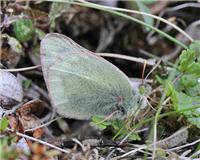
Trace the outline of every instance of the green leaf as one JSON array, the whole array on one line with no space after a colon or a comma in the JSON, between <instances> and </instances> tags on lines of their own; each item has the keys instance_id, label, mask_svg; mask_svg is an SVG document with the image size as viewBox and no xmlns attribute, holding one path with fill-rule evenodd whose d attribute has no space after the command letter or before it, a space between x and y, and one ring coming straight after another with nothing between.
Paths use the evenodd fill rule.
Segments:
<instances>
[{"instance_id":1,"label":"green leaf","mask_svg":"<svg viewBox=\"0 0 200 160\"><path fill-rule=\"evenodd\" d=\"M121 129L125 124L123 123L125 122L119 119L113 119L111 122L112 127L117 131Z\"/></svg>"},{"instance_id":2,"label":"green leaf","mask_svg":"<svg viewBox=\"0 0 200 160\"><path fill-rule=\"evenodd\" d=\"M182 112L182 114L184 114L189 122L194 125L196 125L199 129L200 127L200 98L199 96L193 97L192 97L180 92L176 92L176 94L178 101L177 101L174 103L175 107L176 110L181 112L181 110L191 108L196 106L198 107L199 105L199 108L197 109L193 109L186 111ZM173 100L172 101L173 103Z\"/></svg>"},{"instance_id":3,"label":"green leaf","mask_svg":"<svg viewBox=\"0 0 200 160\"><path fill-rule=\"evenodd\" d=\"M125 121L120 119L112 119L111 122L111 126L114 128L115 132L116 134L117 132L117 137L115 133L114 137L117 139L121 139L124 138L124 137L131 132L129 128L128 130L128 127L126 127ZM136 133L132 132L134 133L131 133L131 135L129 135L128 139L131 140L141 140L140 136Z\"/></svg>"},{"instance_id":4,"label":"green leaf","mask_svg":"<svg viewBox=\"0 0 200 160\"><path fill-rule=\"evenodd\" d=\"M150 10L142 1L138 0L135 0L130 2L133 9L135 9L139 11L147 13L151 13ZM153 18L148 16L142 15L142 19L145 20L143 21L149 25L153 26L154 22ZM150 29L146 27L146 30L149 31Z\"/></svg>"},{"instance_id":5,"label":"green leaf","mask_svg":"<svg viewBox=\"0 0 200 160\"><path fill-rule=\"evenodd\" d=\"M141 137L136 133L132 133L129 137L130 140L135 141L140 141L141 139Z\"/></svg>"},{"instance_id":6,"label":"green leaf","mask_svg":"<svg viewBox=\"0 0 200 160\"><path fill-rule=\"evenodd\" d=\"M137 6L138 4L139 11L145 12L146 13L150 13L150 9L143 4L145 3L140 2L142 1L136 0ZM145 23L146 23L153 26L153 22L154 22L152 17L146 16L142 16ZM149 31L151 29L147 28L145 28Z\"/></svg>"},{"instance_id":7,"label":"green leaf","mask_svg":"<svg viewBox=\"0 0 200 160\"><path fill-rule=\"evenodd\" d=\"M199 63L200 61L200 40L195 40L194 42L190 44L189 49L192 49L190 50L194 51L195 55L196 53L196 57L197 59Z\"/></svg>"},{"instance_id":8,"label":"green leaf","mask_svg":"<svg viewBox=\"0 0 200 160\"><path fill-rule=\"evenodd\" d=\"M179 63L180 63L178 69L180 70L178 71L184 72L189 68L191 64L193 64L196 58L196 56L194 52L192 50L188 49L189 50L184 50L180 56Z\"/></svg>"},{"instance_id":9,"label":"green leaf","mask_svg":"<svg viewBox=\"0 0 200 160\"><path fill-rule=\"evenodd\" d=\"M195 87L193 86L197 85L198 81L197 77L194 75L188 74L190 75L183 75L180 80L180 83L185 87Z\"/></svg>"},{"instance_id":10,"label":"green leaf","mask_svg":"<svg viewBox=\"0 0 200 160\"><path fill-rule=\"evenodd\" d=\"M188 73L189 74L193 74L197 76L200 76L200 62L196 61L200 53L199 52L199 48L198 48L200 44L196 42L197 43L194 43L190 45L190 49L186 50L184 50L180 56L179 62L179 66L178 68L180 72Z\"/></svg>"},{"instance_id":11,"label":"green leaf","mask_svg":"<svg viewBox=\"0 0 200 160\"><path fill-rule=\"evenodd\" d=\"M140 0L142 3L147 4L151 4L156 2L158 0Z\"/></svg>"},{"instance_id":12,"label":"green leaf","mask_svg":"<svg viewBox=\"0 0 200 160\"><path fill-rule=\"evenodd\" d=\"M6 130L6 129L8 126L8 122L7 118L3 117L5 118L0 119L0 130L1 132Z\"/></svg>"},{"instance_id":13,"label":"green leaf","mask_svg":"<svg viewBox=\"0 0 200 160\"><path fill-rule=\"evenodd\" d=\"M130 131L131 130L129 130L125 127L126 125L124 122L124 120L118 119L111 119L107 121L102 121L105 120L101 117L97 116L93 116L92 119L91 123L89 123L93 126L97 127L99 129L105 129L109 126L113 126L112 127L114 131L112 132L117 133L118 133L117 139L120 139L126 136ZM130 140L141 140L140 136L136 133L132 133L129 137Z\"/></svg>"},{"instance_id":14,"label":"green leaf","mask_svg":"<svg viewBox=\"0 0 200 160\"><path fill-rule=\"evenodd\" d=\"M173 94L173 92L175 92L174 86L173 85L171 81L167 80L165 82L165 92L167 96L169 96Z\"/></svg>"},{"instance_id":15,"label":"green leaf","mask_svg":"<svg viewBox=\"0 0 200 160\"><path fill-rule=\"evenodd\" d=\"M155 76L157 82L161 84L164 84L165 83L163 79L158 75Z\"/></svg>"},{"instance_id":16,"label":"green leaf","mask_svg":"<svg viewBox=\"0 0 200 160\"><path fill-rule=\"evenodd\" d=\"M200 63L192 62L188 67L186 71L186 73L193 74L197 76L200 76Z\"/></svg>"},{"instance_id":17,"label":"green leaf","mask_svg":"<svg viewBox=\"0 0 200 160\"><path fill-rule=\"evenodd\" d=\"M193 87L190 87L186 88L185 93L186 91L186 95L187 94L190 96L200 96L200 83L199 83Z\"/></svg>"},{"instance_id":18,"label":"green leaf","mask_svg":"<svg viewBox=\"0 0 200 160\"><path fill-rule=\"evenodd\" d=\"M180 72L188 73L189 74L193 74L197 76L200 76L200 62L195 61L197 60L197 56L195 52L193 50L189 49L188 50L184 50L180 56L178 69L179 69ZM191 49L193 46L193 48L196 46L192 45Z\"/></svg>"},{"instance_id":19,"label":"green leaf","mask_svg":"<svg viewBox=\"0 0 200 160\"><path fill-rule=\"evenodd\" d=\"M26 42L30 40L35 32L35 29L31 20L29 19L23 18L21 18L15 22L12 27L13 27L13 31L15 36L19 41L23 43L24 42Z\"/></svg>"},{"instance_id":20,"label":"green leaf","mask_svg":"<svg viewBox=\"0 0 200 160\"><path fill-rule=\"evenodd\" d=\"M93 116L90 123L91 125L97 127L99 129L105 129L110 125L112 124L108 121L103 121L105 120L101 117L97 116Z\"/></svg>"},{"instance_id":21,"label":"green leaf","mask_svg":"<svg viewBox=\"0 0 200 160\"><path fill-rule=\"evenodd\" d=\"M23 88L27 89L31 86L32 82L32 80L28 79L27 80L23 80L22 82Z\"/></svg>"},{"instance_id":22,"label":"green leaf","mask_svg":"<svg viewBox=\"0 0 200 160\"><path fill-rule=\"evenodd\" d=\"M170 96L175 108L178 106L178 100L179 100L177 96L175 88L171 81L167 80L166 79L165 86L165 92L167 96Z\"/></svg>"}]
</instances>

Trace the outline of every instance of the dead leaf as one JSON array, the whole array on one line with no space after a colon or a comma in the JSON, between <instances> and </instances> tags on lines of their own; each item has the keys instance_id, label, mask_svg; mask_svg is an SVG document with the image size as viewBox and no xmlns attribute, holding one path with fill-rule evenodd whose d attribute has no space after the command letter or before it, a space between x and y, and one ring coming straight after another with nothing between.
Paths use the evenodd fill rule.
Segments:
<instances>
[{"instance_id":1,"label":"dead leaf","mask_svg":"<svg viewBox=\"0 0 200 160\"><path fill-rule=\"evenodd\" d=\"M25 116L27 116L32 113L36 112L41 111L42 105L42 101L38 99L33 99L35 100L32 100L24 104L23 105L23 106L18 109L17 110L18 114Z\"/></svg>"},{"instance_id":2,"label":"dead leaf","mask_svg":"<svg viewBox=\"0 0 200 160\"><path fill-rule=\"evenodd\" d=\"M19 116L19 119L25 130L37 127L41 125L41 122L39 118L32 114L31 114L27 116L23 115Z\"/></svg>"},{"instance_id":3,"label":"dead leaf","mask_svg":"<svg viewBox=\"0 0 200 160\"><path fill-rule=\"evenodd\" d=\"M32 100L26 103L16 111L19 117L19 119L23 126L25 130L27 129L34 128L42 124L41 123L41 122L39 118L32 113L36 112L35 113L39 111L41 111L42 106L42 102L38 99L33 99L35 100Z\"/></svg>"},{"instance_id":4,"label":"dead leaf","mask_svg":"<svg viewBox=\"0 0 200 160\"><path fill-rule=\"evenodd\" d=\"M43 128L39 128L35 130L33 134L33 137L37 138L37 139L41 138L44 133L44 129Z\"/></svg>"},{"instance_id":5,"label":"dead leaf","mask_svg":"<svg viewBox=\"0 0 200 160\"><path fill-rule=\"evenodd\" d=\"M9 125L12 130L16 130L17 126L17 121L15 117L13 116L8 116L8 119Z\"/></svg>"},{"instance_id":6,"label":"dead leaf","mask_svg":"<svg viewBox=\"0 0 200 160\"><path fill-rule=\"evenodd\" d=\"M0 58L1 62L5 67L9 68L13 68L17 65L20 60L22 55L24 54L23 49L21 45L18 40L14 38L7 35L8 34L3 34L0 38L2 42L1 50L0 54Z\"/></svg>"},{"instance_id":7,"label":"dead leaf","mask_svg":"<svg viewBox=\"0 0 200 160\"><path fill-rule=\"evenodd\" d=\"M185 127L181 129L176 132L169 137L166 138L158 142L158 146L164 149L173 147L186 143L186 142L188 138L188 131L187 127Z\"/></svg>"},{"instance_id":8,"label":"dead leaf","mask_svg":"<svg viewBox=\"0 0 200 160\"><path fill-rule=\"evenodd\" d=\"M35 143L33 143L32 148L32 152L35 154L39 155L44 154L46 150L46 146L41 144Z\"/></svg>"},{"instance_id":9,"label":"dead leaf","mask_svg":"<svg viewBox=\"0 0 200 160\"><path fill-rule=\"evenodd\" d=\"M22 85L21 84L14 75L8 72L4 71L0 71L0 101L2 105L3 108L10 109L13 107L13 101L20 102L22 101L23 95Z\"/></svg>"}]
</instances>

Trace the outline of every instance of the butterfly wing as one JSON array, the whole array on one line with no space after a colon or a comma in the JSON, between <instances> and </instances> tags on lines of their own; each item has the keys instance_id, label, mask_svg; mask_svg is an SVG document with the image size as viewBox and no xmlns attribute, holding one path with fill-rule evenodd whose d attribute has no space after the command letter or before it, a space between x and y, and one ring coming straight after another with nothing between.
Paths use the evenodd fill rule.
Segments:
<instances>
[{"instance_id":1,"label":"butterfly wing","mask_svg":"<svg viewBox=\"0 0 200 160\"><path fill-rule=\"evenodd\" d=\"M117 110L119 111L119 116L123 116L133 108L136 102L132 92L131 86L127 77L116 67L109 62L102 58L94 55L93 53L77 44L69 38L63 35L54 33L50 33L42 40L41 45L41 60L44 77L48 90L50 94L50 98L53 106L57 108L58 113L64 116L69 118L82 119L89 119L93 115L106 116Z\"/></svg>"}]
</instances>

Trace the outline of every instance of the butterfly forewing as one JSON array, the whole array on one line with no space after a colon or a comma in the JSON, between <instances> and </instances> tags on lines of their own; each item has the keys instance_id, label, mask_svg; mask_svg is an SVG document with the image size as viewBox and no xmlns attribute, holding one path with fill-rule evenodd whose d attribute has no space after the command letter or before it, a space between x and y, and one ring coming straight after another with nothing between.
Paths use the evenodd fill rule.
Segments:
<instances>
[{"instance_id":1,"label":"butterfly forewing","mask_svg":"<svg viewBox=\"0 0 200 160\"><path fill-rule=\"evenodd\" d=\"M44 38L41 43L41 56L42 68L47 86L53 106L57 108L58 113L64 116L69 118L84 119L89 119L92 115L106 116L110 114L121 107L123 107L123 111L122 115L127 113L135 104L135 100L132 94L131 86L129 82L127 77L116 67L107 61L100 57L95 56L93 53L85 49L77 44L69 38L65 36L59 34L51 33Z\"/></svg>"}]
</instances>

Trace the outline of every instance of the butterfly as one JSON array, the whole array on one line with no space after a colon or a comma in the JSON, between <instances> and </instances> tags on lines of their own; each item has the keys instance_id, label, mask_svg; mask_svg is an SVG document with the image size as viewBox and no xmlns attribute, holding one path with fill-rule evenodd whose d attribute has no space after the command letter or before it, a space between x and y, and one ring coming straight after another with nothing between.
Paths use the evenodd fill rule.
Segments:
<instances>
[{"instance_id":1,"label":"butterfly","mask_svg":"<svg viewBox=\"0 0 200 160\"><path fill-rule=\"evenodd\" d=\"M64 35L56 33L49 33L42 39L40 49L42 70L53 108L54 106L58 113L64 117L78 119L89 119L94 115L105 117L116 111L115 118L122 118L136 110L138 105L138 96L133 90L128 77L115 66L103 58L96 55L92 52L79 45L71 39Z\"/></svg>"}]
</instances>

